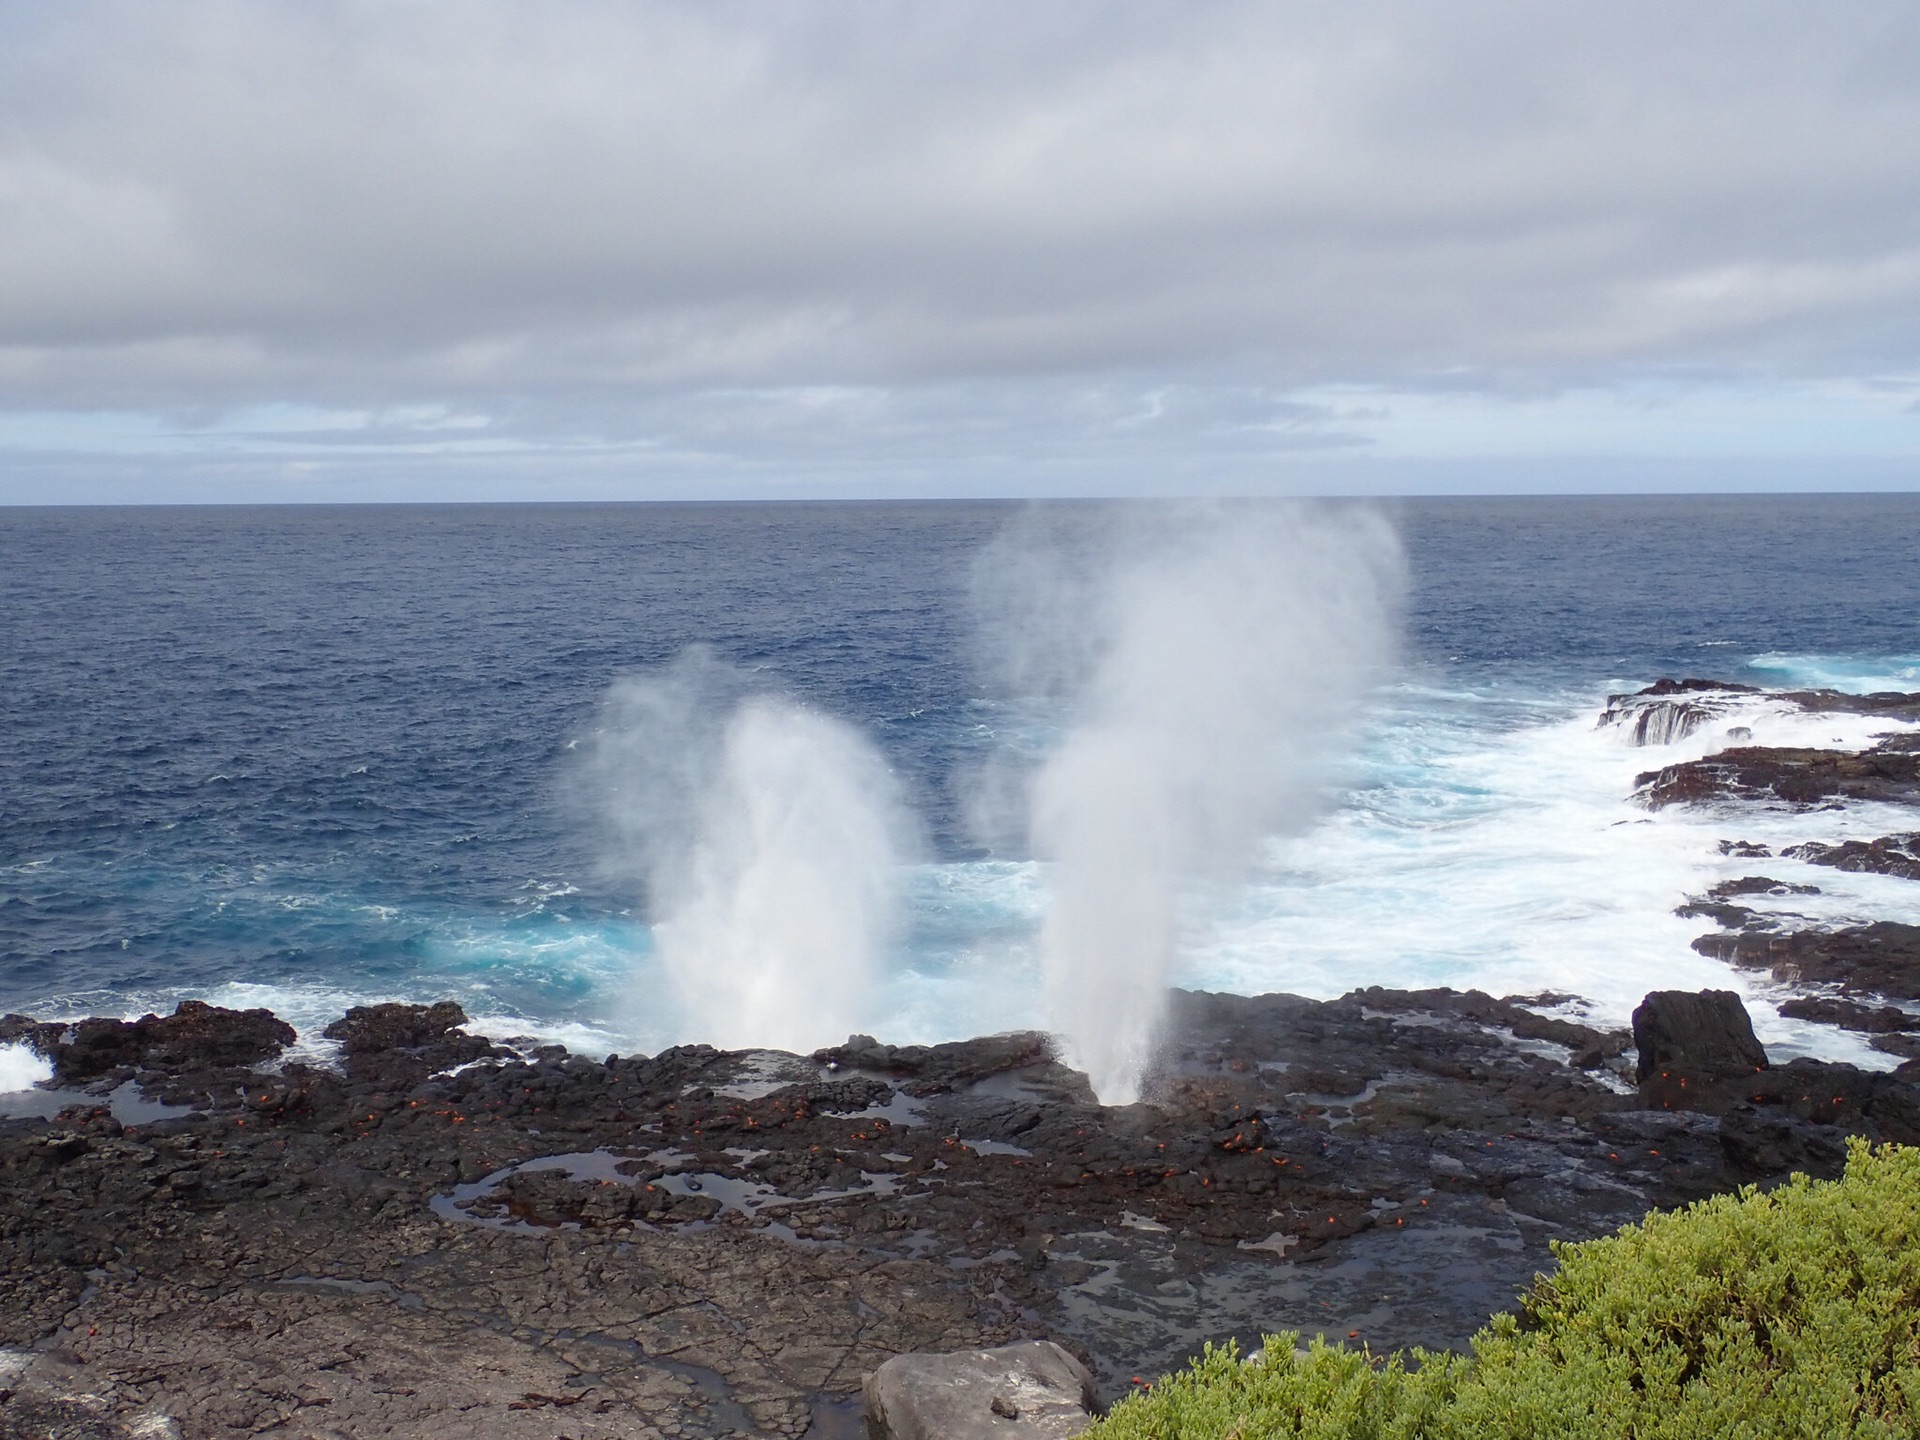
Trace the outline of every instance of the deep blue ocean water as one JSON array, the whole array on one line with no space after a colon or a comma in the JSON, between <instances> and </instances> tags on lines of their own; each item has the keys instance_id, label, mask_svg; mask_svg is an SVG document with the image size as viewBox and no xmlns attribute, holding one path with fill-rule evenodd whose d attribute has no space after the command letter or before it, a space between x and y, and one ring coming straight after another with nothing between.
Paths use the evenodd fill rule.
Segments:
<instances>
[{"instance_id":1,"label":"deep blue ocean water","mask_svg":"<svg viewBox=\"0 0 1920 1440\"><path fill-rule=\"evenodd\" d=\"M185 996L274 1005L304 1025L361 999L457 997L494 1025L624 1049L680 1037L635 994L648 924L635 889L601 865L602 840L572 767L612 682L701 644L864 729L891 760L930 838L892 1010L901 1040L1027 1021L1036 877L1024 855L986 852L967 835L962 789L992 738L992 701L974 672L967 588L972 558L1015 513L1009 504L897 504L0 509L0 1007L45 1013L136 1012ZM1602 696L1665 674L1710 674L1757 683L1920 688L1920 496L1457 499L1391 503L1411 567L1400 671L1378 693L1355 764L1314 836L1274 849L1191 948L1189 983L1336 992L1348 983L1556 983L1615 1011L1647 976L1702 973L1669 909L1716 864L1707 821L1676 819L1627 834L1630 775L1647 761L1591 729ZM1869 885L1827 899L1833 915L1899 910L1905 892Z\"/></svg>"}]
</instances>

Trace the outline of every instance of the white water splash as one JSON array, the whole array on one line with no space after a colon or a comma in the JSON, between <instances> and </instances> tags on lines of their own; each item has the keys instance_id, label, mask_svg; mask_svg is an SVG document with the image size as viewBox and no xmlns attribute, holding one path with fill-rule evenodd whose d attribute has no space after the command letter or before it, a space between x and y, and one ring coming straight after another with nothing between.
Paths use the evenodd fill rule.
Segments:
<instances>
[{"instance_id":1,"label":"white water splash","mask_svg":"<svg viewBox=\"0 0 1920 1440\"><path fill-rule=\"evenodd\" d=\"M53 1073L51 1063L23 1043L0 1044L0 1094L29 1090L36 1085L51 1078Z\"/></svg>"},{"instance_id":2,"label":"white water splash","mask_svg":"<svg viewBox=\"0 0 1920 1440\"><path fill-rule=\"evenodd\" d=\"M592 772L618 844L618 865L643 883L649 897L662 972L681 1011L681 1032L727 1048L769 1047L805 1052L843 1039L869 1021L882 953L894 931L900 868L909 833L895 781L876 749L851 726L780 696L752 692L744 678L697 651L661 673L625 681L609 696L606 724L592 748Z\"/></svg>"},{"instance_id":3,"label":"white water splash","mask_svg":"<svg viewBox=\"0 0 1920 1440\"><path fill-rule=\"evenodd\" d=\"M1049 1024L1105 1103L1131 1103L1156 1043L1175 951L1181 895L1194 883L1237 871L1261 836L1295 833L1313 818L1362 695L1389 653L1402 564L1395 536L1378 512L1358 507L1235 505L1133 507L1104 514L1091 530L1082 518L1042 515L1018 528L984 563L980 591L1004 608L991 626L1015 684L1059 693L1070 706L1067 733L1033 777L1030 794L1033 849L1053 864L1053 895L1040 938Z\"/></svg>"}]
</instances>

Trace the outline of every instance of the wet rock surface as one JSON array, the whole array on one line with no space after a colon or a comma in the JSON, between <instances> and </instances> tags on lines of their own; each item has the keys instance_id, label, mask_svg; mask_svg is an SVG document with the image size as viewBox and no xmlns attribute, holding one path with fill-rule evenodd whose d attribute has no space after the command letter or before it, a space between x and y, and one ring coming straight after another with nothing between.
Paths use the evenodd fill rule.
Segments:
<instances>
[{"instance_id":1,"label":"wet rock surface","mask_svg":"<svg viewBox=\"0 0 1920 1440\"><path fill-rule=\"evenodd\" d=\"M73 1025L42 1024L22 1015L0 1016L0 1041L28 1042L51 1061L56 1081L75 1084L113 1075L126 1079L141 1069L153 1073L213 1071L270 1060L296 1039L294 1028L264 1009L233 1011L190 1000L181 1002L172 1016L146 1015L134 1021L90 1017Z\"/></svg>"},{"instance_id":2,"label":"wet rock surface","mask_svg":"<svg viewBox=\"0 0 1920 1440\"><path fill-rule=\"evenodd\" d=\"M1643 773L1635 781L1636 796L1649 808L1740 800L1779 803L1799 807L1829 806L1856 799L1911 803L1920 798L1920 735L1902 731L1863 751L1736 745L1698 759ZM1663 679L1633 694L1610 696L1598 724L1626 728L1636 745L1670 744L1746 705L1761 702L1811 713L1864 715L1896 722L1920 722L1920 693L1884 692L1860 695L1830 690L1763 692L1747 686L1701 678ZM1750 728L1736 725L1727 732L1729 739L1750 740Z\"/></svg>"},{"instance_id":3,"label":"wet rock surface","mask_svg":"<svg viewBox=\"0 0 1920 1440\"><path fill-rule=\"evenodd\" d=\"M1668 676L1632 693L1610 695L1599 717L1598 726L1625 729L1632 744L1647 746L1672 743L1757 701L1811 713L1869 715L1895 721L1920 721L1920 694L1897 692L1855 694L1828 689L1766 692L1752 686L1701 677L1677 679ZM1750 738L1748 726L1733 726L1728 737L1736 740Z\"/></svg>"},{"instance_id":4,"label":"wet rock surface","mask_svg":"<svg viewBox=\"0 0 1920 1440\"><path fill-rule=\"evenodd\" d=\"M1920 832L1881 837L1870 841L1852 840L1830 844L1814 842L1788 847L1782 852L1787 856L1845 872L1885 874L1920 881Z\"/></svg>"},{"instance_id":5,"label":"wet rock surface","mask_svg":"<svg viewBox=\"0 0 1920 1440\"><path fill-rule=\"evenodd\" d=\"M1654 809L1676 804L1732 799L1769 801L1804 807L1848 801L1877 801L1910 804L1920 800L1920 752L1912 735L1900 735L1864 751L1748 746L1731 747L1705 758L1674 765L1640 775L1634 784L1643 804Z\"/></svg>"},{"instance_id":6,"label":"wet rock surface","mask_svg":"<svg viewBox=\"0 0 1920 1440\"><path fill-rule=\"evenodd\" d=\"M1632 743L1640 746L1668 744L1688 736L1706 724L1721 718L1743 700L1760 694L1757 688L1701 678L1663 678L1635 693L1610 695L1597 723L1603 727L1617 727L1626 730Z\"/></svg>"},{"instance_id":7,"label":"wet rock surface","mask_svg":"<svg viewBox=\"0 0 1920 1440\"><path fill-rule=\"evenodd\" d=\"M1800 1168L1834 1172L1849 1131L1920 1140L1920 1093L1911 1081L1838 1067L1774 1066L1762 1089L1701 1111L1652 1107L1634 1085L1628 1035L1584 1025L1565 997L1362 990L1337 1001L1176 993L1168 1056L1141 1105L1104 1109L1032 1034L899 1049L862 1037L812 1057L680 1047L649 1058L583 1059L552 1047L525 1055L443 1025L441 1007L356 1021L336 1070L289 1062L273 1074L230 1061L259 1016L195 1012L205 1049L143 1048L140 1087L195 1100L194 1112L130 1127L100 1103L0 1125L0 1343L29 1357L0 1423L89 1395L86 1425L126 1427L162 1414L189 1436L278 1435L824 1435L841 1426L864 1377L893 1355L1056 1339L1084 1361L1109 1399L1214 1340L1289 1327L1388 1346L1460 1344L1550 1261L1548 1241L1601 1234L1647 1210ZM14 1032L59 1054L83 1028L18 1022Z\"/></svg>"},{"instance_id":8,"label":"wet rock surface","mask_svg":"<svg viewBox=\"0 0 1920 1440\"><path fill-rule=\"evenodd\" d=\"M1894 999L1920 1000L1920 926L1882 920L1868 925L1780 933L1771 923L1747 923L1730 933L1714 933L1697 938L1692 945L1699 952L1744 968L1764 971L1783 984L1832 985L1843 995L1863 994Z\"/></svg>"},{"instance_id":9,"label":"wet rock surface","mask_svg":"<svg viewBox=\"0 0 1920 1440\"><path fill-rule=\"evenodd\" d=\"M1810 1020L1850 1030L1874 1034L1910 1031L1920 1031L1920 1016L1891 1005L1870 1005L1828 996L1793 997L1777 1007L1783 1016Z\"/></svg>"}]
</instances>

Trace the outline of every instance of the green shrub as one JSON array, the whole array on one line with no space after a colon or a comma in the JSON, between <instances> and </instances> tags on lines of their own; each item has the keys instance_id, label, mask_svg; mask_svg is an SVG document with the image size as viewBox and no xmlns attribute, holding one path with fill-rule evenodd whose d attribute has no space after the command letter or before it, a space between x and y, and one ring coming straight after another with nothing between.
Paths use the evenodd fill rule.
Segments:
<instances>
[{"instance_id":1,"label":"green shrub","mask_svg":"<svg viewBox=\"0 0 1920 1440\"><path fill-rule=\"evenodd\" d=\"M1474 1340L1470 1357L1415 1351L1413 1365L1317 1342L1299 1353L1292 1333L1269 1337L1261 1354L1243 1361L1234 1346L1211 1347L1189 1369L1118 1405L1086 1440L1728 1440L1920 1436L1920 1149L1854 1143L1843 1179L1819 1184L1800 1176L1776 1190L1715 1197L1675 1213L1655 1213L1611 1238L1555 1247L1559 1268L1521 1299L1517 1315L1498 1315Z\"/></svg>"}]
</instances>

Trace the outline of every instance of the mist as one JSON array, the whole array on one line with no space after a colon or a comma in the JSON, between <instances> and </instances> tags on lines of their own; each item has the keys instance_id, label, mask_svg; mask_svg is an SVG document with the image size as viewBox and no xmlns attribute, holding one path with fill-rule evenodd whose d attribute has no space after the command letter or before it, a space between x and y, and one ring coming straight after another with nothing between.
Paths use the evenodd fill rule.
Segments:
<instances>
[{"instance_id":1,"label":"mist","mask_svg":"<svg viewBox=\"0 0 1920 1440\"><path fill-rule=\"evenodd\" d=\"M1240 874L1263 837L1297 833L1316 815L1365 693L1392 651L1402 569L1398 541L1385 517L1371 508L1283 504L1218 504L1031 513L984 556L975 578L987 652L1009 693L1056 702L1065 726L1026 786L1028 832L1034 854L1052 865L1052 899L1040 936L1047 1019L1067 1062L1084 1071L1104 1104L1134 1102L1159 1038L1179 940L1182 897L1193 887Z\"/></svg>"},{"instance_id":2,"label":"mist","mask_svg":"<svg viewBox=\"0 0 1920 1440\"><path fill-rule=\"evenodd\" d=\"M53 1070L50 1062L23 1043L0 1044L0 1095L29 1089L52 1078Z\"/></svg>"},{"instance_id":3,"label":"mist","mask_svg":"<svg viewBox=\"0 0 1920 1440\"><path fill-rule=\"evenodd\" d=\"M679 1010L683 1034L725 1048L778 1048L803 1053L839 1041L868 1022L883 955L896 927L899 868L912 849L912 830L895 779L875 747L850 725L777 693L696 648L661 670L621 680L609 693L585 772L608 837L606 868L645 894L661 973Z\"/></svg>"}]
</instances>

